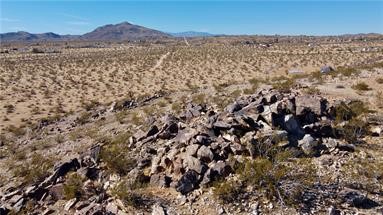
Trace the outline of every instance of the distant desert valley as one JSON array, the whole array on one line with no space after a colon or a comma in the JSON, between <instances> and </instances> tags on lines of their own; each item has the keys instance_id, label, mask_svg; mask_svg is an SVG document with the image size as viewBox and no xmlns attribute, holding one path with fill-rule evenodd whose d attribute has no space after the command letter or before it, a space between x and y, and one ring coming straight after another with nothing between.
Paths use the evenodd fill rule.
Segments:
<instances>
[{"instance_id":1,"label":"distant desert valley","mask_svg":"<svg viewBox=\"0 0 383 215\"><path fill-rule=\"evenodd\" d=\"M81 36L62 36L54 34L30 34L26 32L1 34L0 54L0 214L265 214L383 214L383 34L367 34L332 36L267 36L193 35L173 35L126 23L104 26Z\"/></svg>"}]
</instances>

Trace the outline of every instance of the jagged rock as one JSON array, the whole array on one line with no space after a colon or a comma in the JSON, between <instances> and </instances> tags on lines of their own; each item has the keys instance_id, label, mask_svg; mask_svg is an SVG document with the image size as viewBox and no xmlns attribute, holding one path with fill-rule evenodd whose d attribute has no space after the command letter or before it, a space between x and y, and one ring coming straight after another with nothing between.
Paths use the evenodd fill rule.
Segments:
<instances>
[{"instance_id":1,"label":"jagged rock","mask_svg":"<svg viewBox=\"0 0 383 215\"><path fill-rule=\"evenodd\" d=\"M0 215L6 215L11 211L9 209L3 206L0 206Z\"/></svg>"},{"instance_id":2,"label":"jagged rock","mask_svg":"<svg viewBox=\"0 0 383 215\"><path fill-rule=\"evenodd\" d=\"M284 124L283 128L288 132L295 135L303 136L304 135L304 131L303 130L300 126L298 122L293 115L289 114L291 115L286 115L284 118Z\"/></svg>"},{"instance_id":3,"label":"jagged rock","mask_svg":"<svg viewBox=\"0 0 383 215\"><path fill-rule=\"evenodd\" d=\"M192 144L186 147L186 151L185 153L190 156L196 156L197 154L198 148L199 150L200 145L196 144Z\"/></svg>"},{"instance_id":4,"label":"jagged rock","mask_svg":"<svg viewBox=\"0 0 383 215\"><path fill-rule=\"evenodd\" d=\"M308 112L312 111L315 115L320 116L324 114L327 110L328 106L328 101L325 99L318 96L310 96L302 95L304 96L299 96L295 97L296 111L296 115L303 115Z\"/></svg>"},{"instance_id":5,"label":"jagged rock","mask_svg":"<svg viewBox=\"0 0 383 215\"><path fill-rule=\"evenodd\" d=\"M348 189L347 189L340 192L339 195L342 201L353 207L359 208L368 209L378 206L379 204L372 200L368 198L364 195L359 192L359 191Z\"/></svg>"},{"instance_id":6,"label":"jagged rock","mask_svg":"<svg viewBox=\"0 0 383 215\"><path fill-rule=\"evenodd\" d=\"M171 182L171 178L162 173L158 173L160 174L155 174L150 177L150 184L154 186L166 188L167 186L168 188Z\"/></svg>"},{"instance_id":7,"label":"jagged rock","mask_svg":"<svg viewBox=\"0 0 383 215\"><path fill-rule=\"evenodd\" d=\"M174 140L175 142L182 143L186 144L189 143L192 138L196 135L197 135L197 131L196 131L193 129L186 129L179 131L177 135Z\"/></svg>"},{"instance_id":8,"label":"jagged rock","mask_svg":"<svg viewBox=\"0 0 383 215\"><path fill-rule=\"evenodd\" d=\"M64 207L64 210L67 211L68 211L76 204L77 200L78 199L74 198L69 200L68 200Z\"/></svg>"},{"instance_id":9,"label":"jagged rock","mask_svg":"<svg viewBox=\"0 0 383 215\"><path fill-rule=\"evenodd\" d=\"M177 135L178 131L178 125L176 121L173 121L169 119L169 121L167 121L161 129L159 134L158 135L159 138L164 139L168 139Z\"/></svg>"},{"instance_id":10,"label":"jagged rock","mask_svg":"<svg viewBox=\"0 0 383 215\"><path fill-rule=\"evenodd\" d=\"M211 168L208 169L204 176L202 182L201 180L201 185L205 185L214 181L219 180L225 177L229 176L229 174L233 172L233 170L231 166L227 163L224 161L218 161L218 162L212 165Z\"/></svg>"},{"instance_id":11,"label":"jagged rock","mask_svg":"<svg viewBox=\"0 0 383 215\"><path fill-rule=\"evenodd\" d=\"M63 184L56 184L49 188L49 193L52 197L52 198L56 200L60 200L64 198L64 188Z\"/></svg>"},{"instance_id":12,"label":"jagged rock","mask_svg":"<svg viewBox=\"0 0 383 215\"><path fill-rule=\"evenodd\" d=\"M198 174L196 171L192 170L188 170L181 178L178 182L176 186L176 190L182 194L184 195L195 189L198 183Z\"/></svg>"},{"instance_id":13,"label":"jagged rock","mask_svg":"<svg viewBox=\"0 0 383 215\"><path fill-rule=\"evenodd\" d=\"M356 147L354 146L356 145L345 143L339 143L337 147L339 150L343 151L354 152Z\"/></svg>"},{"instance_id":14,"label":"jagged rock","mask_svg":"<svg viewBox=\"0 0 383 215\"><path fill-rule=\"evenodd\" d=\"M146 137L149 137L154 135L158 133L159 131L158 127L156 125L152 125L149 129L146 135Z\"/></svg>"},{"instance_id":15,"label":"jagged rock","mask_svg":"<svg viewBox=\"0 0 383 215\"><path fill-rule=\"evenodd\" d=\"M163 207L159 204L154 204L152 207L152 213L150 214L155 215L167 215L166 211L165 211L164 207Z\"/></svg>"},{"instance_id":16,"label":"jagged rock","mask_svg":"<svg viewBox=\"0 0 383 215\"><path fill-rule=\"evenodd\" d=\"M235 100L235 102L229 105L225 108L225 112L226 111L230 113L233 113L240 110L242 108L240 104L238 104Z\"/></svg>"},{"instance_id":17,"label":"jagged rock","mask_svg":"<svg viewBox=\"0 0 383 215\"><path fill-rule=\"evenodd\" d=\"M63 164L56 168L56 169L52 175L45 180L42 184L46 184L47 185L53 183L55 183L58 178L66 175L68 172L73 171L74 171L80 168L80 164L77 159L78 158L75 158L71 160L71 161L63 163Z\"/></svg>"},{"instance_id":18,"label":"jagged rock","mask_svg":"<svg viewBox=\"0 0 383 215\"><path fill-rule=\"evenodd\" d=\"M336 139L330 138L323 138L322 140L322 144L328 148L329 149L333 149L337 147L338 145L338 141Z\"/></svg>"},{"instance_id":19,"label":"jagged rock","mask_svg":"<svg viewBox=\"0 0 383 215\"><path fill-rule=\"evenodd\" d=\"M310 155L315 155L317 152L316 147L318 147L318 141L314 139L311 135L307 134L302 139L298 141L298 146L301 147L301 148L305 154Z\"/></svg>"},{"instance_id":20,"label":"jagged rock","mask_svg":"<svg viewBox=\"0 0 383 215\"><path fill-rule=\"evenodd\" d=\"M183 161L183 164L184 168L188 168L189 170L193 170L199 174L203 174L206 170L206 165L205 165L198 159L194 157L190 156L186 156Z\"/></svg>"},{"instance_id":21,"label":"jagged rock","mask_svg":"<svg viewBox=\"0 0 383 215\"><path fill-rule=\"evenodd\" d=\"M232 152L236 155L239 155L247 151L246 146L243 145L239 143L235 142L234 142L230 144L230 148Z\"/></svg>"},{"instance_id":22,"label":"jagged rock","mask_svg":"<svg viewBox=\"0 0 383 215\"><path fill-rule=\"evenodd\" d=\"M225 122L221 121L217 121L213 124L214 128L215 128L219 130L227 130L231 128L231 125Z\"/></svg>"},{"instance_id":23,"label":"jagged rock","mask_svg":"<svg viewBox=\"0 0 383 215\"><path fill-rule=\"evenodd\" d=\"M198 158L203 161L208 163L212 161L214 159L214 155L212 151L211 151L209 147L203 145L198 149L197 156Z\"/></svg>"}]
</instances>

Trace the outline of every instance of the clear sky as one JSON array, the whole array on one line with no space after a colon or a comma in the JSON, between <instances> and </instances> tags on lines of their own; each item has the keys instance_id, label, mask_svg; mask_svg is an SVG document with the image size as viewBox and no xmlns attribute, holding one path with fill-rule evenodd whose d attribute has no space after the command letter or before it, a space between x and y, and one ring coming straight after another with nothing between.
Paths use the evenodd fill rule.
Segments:
<instances>
[{"instance_id":1,"label":"clear sky","mask_svg":"<svg viewBox=\"0 0 383 215\"><path fill-rule=\"evenodd\" d=\"M139 25L167 32L198 31L223 34L283 34L296 35L300 34L317 35L330 35L350 33L383 33L383 0L377 1L367 1L363 0L355 1L340 0L336 1L319 1L311 0L291 1L287 0L277 1L221 1L217 0L211 1L163 1L159 0L153 1L101 1L91 0L73 1L65 0L59 1L47 0L43 1L29 0L25 1L13 0L0 0L0 16L1 22L0 29L1 33L15 31L26 31L34 33L51 32L62 34L81 34L91 31L95 28L107 24L114 24L126 21Z\"/></svg>"}]
</instances>

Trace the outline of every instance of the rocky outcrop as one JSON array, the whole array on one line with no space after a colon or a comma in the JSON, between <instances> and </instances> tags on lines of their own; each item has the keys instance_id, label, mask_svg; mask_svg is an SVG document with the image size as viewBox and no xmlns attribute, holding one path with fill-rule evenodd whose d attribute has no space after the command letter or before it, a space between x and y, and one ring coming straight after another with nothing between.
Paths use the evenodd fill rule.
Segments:
<instances>
[{"instance_id":1,"label":"rocky outcrop","mask_svg":"<svg viewBox=\"0 0 383 215\"><path fill-rule=\"evenodd\" d=\"M335 116L333 111L335 107L323 97L302 95L298 92L288 93L283 93L273 90L261 90L253 95L239 98L220 112L201 104L188 104L185 111L178 117L168 115L152 124L147 131L134 134L129 141L129 147L132 152L131 157L138 162L128 173L127 177L133 184L137 182L144 182L152 186L164 188L173 187L182 195L187 195L199 187L206 186L215 181L223 179L234 172L233 156L237 161L246 158L255 158L261 155L265 147L277 147L282 150L290 148L295 150L297 156L318 156L335 151L345 151L352 152L356 149L353 144L338 138L336 128L332 126ZM27 199L32 199L39 203L35 208L44 209L46 202L61 199L62 186L68 173L75 172L83 176L86 180L83 186L89 198L85 201L75 198L67 201L64 210L69 211L75 211L79 214L117 214L123 208L107 191L110 187L114 187L120 176L106 174L104 162L99 157L102 146L96 145L90 149L82 156L63 163L55 169L53 173L42 182L26 188L19 188L6 193L1 200L4 206L0 208L1 214L6 214L9 209L19 211L24 207ZM372 204L365 197L355 193L349 192L344 195L344 201L349 204L362 207ZM161 205L154 205L153 214L166 214L166 210ZM122 107L133 108L137 103L127 102ZM121 108L114 105L111 111L116 111ZM97 183L102 185L97 188L93 185ZM381 133L377 129L374 133Z\"/></svg>"}]
</instances>

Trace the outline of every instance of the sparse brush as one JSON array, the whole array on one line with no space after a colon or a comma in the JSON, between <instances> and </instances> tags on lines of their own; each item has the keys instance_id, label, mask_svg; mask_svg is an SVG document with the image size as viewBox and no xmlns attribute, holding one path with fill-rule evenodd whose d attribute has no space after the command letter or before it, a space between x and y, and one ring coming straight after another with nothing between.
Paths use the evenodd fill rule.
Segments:
<instances>
[{"instance_id":1,"label":"sparse brush","mask_svg":"<svg viewBox=\"0 0 383 215\"><path fill-rule=\"evenodd\" d=\"M364 82L360 82L352 86L352 89L360 91L367 91L371 90L371 89L368 84L367 84Z\"/></svg>"},{"instance_id":2,"label":"sparse brush","mask_svg":"<svg viewBox=\"0 0 383 215\"><path fill-rule=\"evenodd\" d=\"M69 200L75 198L80 199L83 195L84 192L82 188L83 186L84 178L83 178L77 173L69 173L66 177L63 190L64 190L64 195L65 199Z\"/></svg>"}]
</instances>

